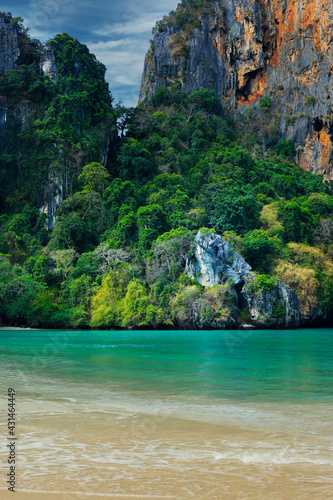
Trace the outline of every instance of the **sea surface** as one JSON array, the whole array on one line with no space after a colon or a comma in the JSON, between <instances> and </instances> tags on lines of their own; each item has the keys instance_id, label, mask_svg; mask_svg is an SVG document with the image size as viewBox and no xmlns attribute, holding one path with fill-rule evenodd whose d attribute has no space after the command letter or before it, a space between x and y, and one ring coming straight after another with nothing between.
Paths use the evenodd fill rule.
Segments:
<instances>
[{"instance_id":1,"label":"sea surface","mask_svg":"<svg viewBox=\"0 0 333 500\"><path fill-rule=\"evenodd\" d=\"M0 430L3 444L7 438L6 401L8 387L16 390L17 431L18 491L26 498L40 498L85 498L222 498L291 498L333 498L333 329L302 329L289 331L94 331L0 330L0 371L1 409ZM4 480L0 485L0 498L6 494ZM2 460L1 469L3 479L8 464Z\"/></svg>"}]
</instances>

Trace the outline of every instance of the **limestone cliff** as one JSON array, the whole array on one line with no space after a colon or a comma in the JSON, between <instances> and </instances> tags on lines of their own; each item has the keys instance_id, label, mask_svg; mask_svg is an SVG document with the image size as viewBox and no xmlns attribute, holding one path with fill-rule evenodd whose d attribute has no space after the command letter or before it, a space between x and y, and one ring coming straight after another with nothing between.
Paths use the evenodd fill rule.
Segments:
<instances>
[{"instance_id":1,"label":"limestone cliff","mask_svg":"<svg viewBox=\"0 0 333 500\"><path fill-rule=\"evenodd\" d=\"M175 13L171 13L155 26L151 47L145 60L140 97L140 102L147 98L148 103L158 87L171 85L178 79L186 94L202 88L214 89L221 100L224 110L228 112L242 111L245 106L257 107L262 96L270 96L272 100L272 111L278 116L280 139L292 139L296 149L296 160L303 168L315 173L322 173L326 179L333 179L333 119L331 111L331 97L333 93L333 77L332 73L333 59L333 8L331 2L315 0L226 0L222 3L208 1L200 11L199 21L190 28L181 18L180 14L185 14L198 3L184 0Z\"/></svg>"},{"instance_id":2,"label":"limestone cliff","mask_svg":"<svg viewBox=\"0 0 333 500\"><path fill-rule=\"evenodd\" d=\"M14 192L23 199L28 200L39 207L40 211L49 215L47 224L50 229L54 224L56 211L62 201L72 193L76 180L84 165L94 161L106 164L110 143L115 137L115 126L108 86L104 79L105 67L89 52L87 47L65 34L57 36L43 46L36 40L30 39L27 29L23 27L21 18L13 19L11 13L0 13L0 163L2 167L0 175L0 185L7 186L0 192L0 204ZM80 93L87 96L84 102L77 98Z\"/></svg>"},{"instance_id":3,"label":"limestone cliff","mask_svg":"<svg viewBox=\"0 0 333 500\"><path fill-rule=\"evenodd\" d=\"M20 52L18 41L18 33L17 28L12 18L11 13L0 13L0 71L6 74L12 69L16 68ZM8 112L6 99L0 95L0 131L4 129L7 123ZM1 95L1 88L0 93Z\"/></svg>"},{"instance_id":4,"label":"limestone cliff","mask_svg":"<svg viewBox=\"0 0 333 500\"><path fill-rule=\"evenodd\" d=\"M20 53L17 28L15 22L13 21L11 13L0 13L0 68L6 73L10 70L17 67L18 60Z\"/></svg>"},{"instance_id":5,"label":"limestone cliff","mask_svg":"<svg viewBox=\"0 0 333 500\"><path fill-rule=\"evenodd\" d=\"M298 298L295 292L288 286L279 281L274 288L269 290L261 289L258 290L247 282L243 285L242 294L246 301L248 306L249 316L249 321L257 327L272 328L293 328L301 326L301 317Z\"/></svg>"},{"instance_id":6,"label":"limestone cliff","mask_svg":"<svg viewBox=\"0 0 333 500\"><path fill-rule=\"evenodd\" d=\"M55 51L53 47L48 45L47 45L41 58L40 65L41 70L44 75L48 75L52 83L56 83L57 73L57 64Z\"/></svg>"}]
</instances>

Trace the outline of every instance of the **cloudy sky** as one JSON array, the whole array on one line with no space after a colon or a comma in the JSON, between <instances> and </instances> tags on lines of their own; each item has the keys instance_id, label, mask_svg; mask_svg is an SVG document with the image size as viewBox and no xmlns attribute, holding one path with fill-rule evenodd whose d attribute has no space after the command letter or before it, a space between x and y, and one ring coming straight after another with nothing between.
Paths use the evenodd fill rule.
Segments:
<instances>
[{"instance_id":1,"label":"cloudy sky","mask_svg":"<svg viewBox=\"0 0 333 500\"><path fill-rule=\"evenodd\" d=\"M56 34L66 32L86 45L107 68L106 77L109 83L111 92L116 102L120 101L129 106L137 104L145 53L148 49L151 36L151 31L156 21L175 8L180 0L110 0L106 2L102 0L29 0L6 0L0 4L0 10L4 12L11 12L14 18L20 16L25 20L24 25L31 28L30 35L44 42Z\"/></svg>"}]
</instances>

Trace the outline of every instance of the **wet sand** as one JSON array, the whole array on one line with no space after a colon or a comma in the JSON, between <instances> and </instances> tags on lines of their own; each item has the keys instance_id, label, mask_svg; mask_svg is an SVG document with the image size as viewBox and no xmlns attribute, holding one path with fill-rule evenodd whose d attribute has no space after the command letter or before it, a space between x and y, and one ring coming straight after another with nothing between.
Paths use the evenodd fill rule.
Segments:
<instances>
[{"instance_id":1,"label":"wet sand","mask_svg":"<svg viewBox=\"0 0 333 500\"><path fill-rule=\"evenodd\" d=\"M62 413L59 406L52 407L51 402L49 414L41 415L38 409L19 419L17 453L17 487L15 495L1 488L0 499L37 500L142 499L202 499L217 500L226 499L281 500L293 498L298 499L333 499L333 466L320 455L312 463L295 460L295 449L301 444L292 440L290 433L264 429L260 430L236 425L214 425L183 418L139 413L132 414L116 409L100 412L90 410L76 414ZM320 449L323 443L316 437L304 444L308 447L317 443ZM2 461L1 468L3 478L7 465Z\"/></svg>"}]
</instances>

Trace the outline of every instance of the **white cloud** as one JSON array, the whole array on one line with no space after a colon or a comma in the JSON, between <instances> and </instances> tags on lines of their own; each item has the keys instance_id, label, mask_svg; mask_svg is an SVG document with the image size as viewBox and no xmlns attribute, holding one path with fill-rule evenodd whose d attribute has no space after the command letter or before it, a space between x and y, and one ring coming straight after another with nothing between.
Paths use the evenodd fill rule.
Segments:
<instances>
[{"instance_id":1,"label":"white cloud","mask_svg":"<svg viewBox=\"0 0 333 500\"><path fill-rule=\"evenodd\" d=\"M118 15L105 19L105 23L93 30L93 38L101 37L122 42L113 46L109 41L94 43L87 43L90 49L107 68L106 78L109 82L111 91L115 100L122 100L125 105L131 106L136 105L138 100L145 55L149 47L149 41L152 36L151 31L157 21L163 18L170 10L175 9L179 0L140 0L123 0L122 4L118 4Z\"/></svg>"},{"instance_id":2,"label":"white cloud","mask_svg":"<svg viewBox=\"0 0 333 500\"><path fill-rule=\"evenodd\" d=\"M126 86L140 85L141 76L143 68L145 54L148 48L148 42L134 38L121 39L122 40L93 43L88 43L89 50L95 54L97 58L107 67L108 71L107 77L110 79L110 87L117 83Z\"/></svg>"},{"instance_id":3,"label":"white cloud","mask_svg":"<svg viewBox=\"0 0 333 500\"><path fill-rule=\"evenodd\" d=\"M136 34L150 33L152 29L159 18L163 17L163 13L159 12L157 13L150 13L141 18L134 22L132 21L128 21L120 22L112 24L108 24L98 29L93 31L94 35L101 36L121 35L126 36Z\"/></svg>"},{"instance_id":4,"label":"white cloud","mask_svg":"<svg viewBox=\"0 0 333 500\"><path fill-rule=\"evenodd\" d=\"M132 105L137 103L145 54L148 50L151 31L156 22L171 10L176 8L179 0L127 0L104 2L100 0L27 0L3 0L3 11L13 11L14 16L22 16L25 20L25 25L31 28L30 35L44 42L51 38L56 34L66 32L88 46L90 51L107 67L106 77L109 82L111 91L115 99L122 99L125 105Z\"/></svg>"},{"instance_id":5,"label":"white cloud","mask_svg":"<svg viewBox=\"0 0 333 500\"><path fill-rule=\"evenodd\" d=\"M90 51L94 53L97 57L97 53L105 53L108 51L123 45L124 44L126 44L127 40L125 39L121 39L117 40L110 40L105 42L89 43L88 44Z\"/></svg>"},{"instance_id":6,"label":"white cloud","mask_svg":"<svg viewBox=\"0 0 333 500\"><path fill-rule=\"evenodd\" d=\"M42 42L44 42L53 37L55 33L48 30L42 27L37 26L35 22L31 19L25 16L24 23L25 26L30 28L30 29L29 33L30 37L35 38L41 41Z\"/></svg>"}]
</instances>

